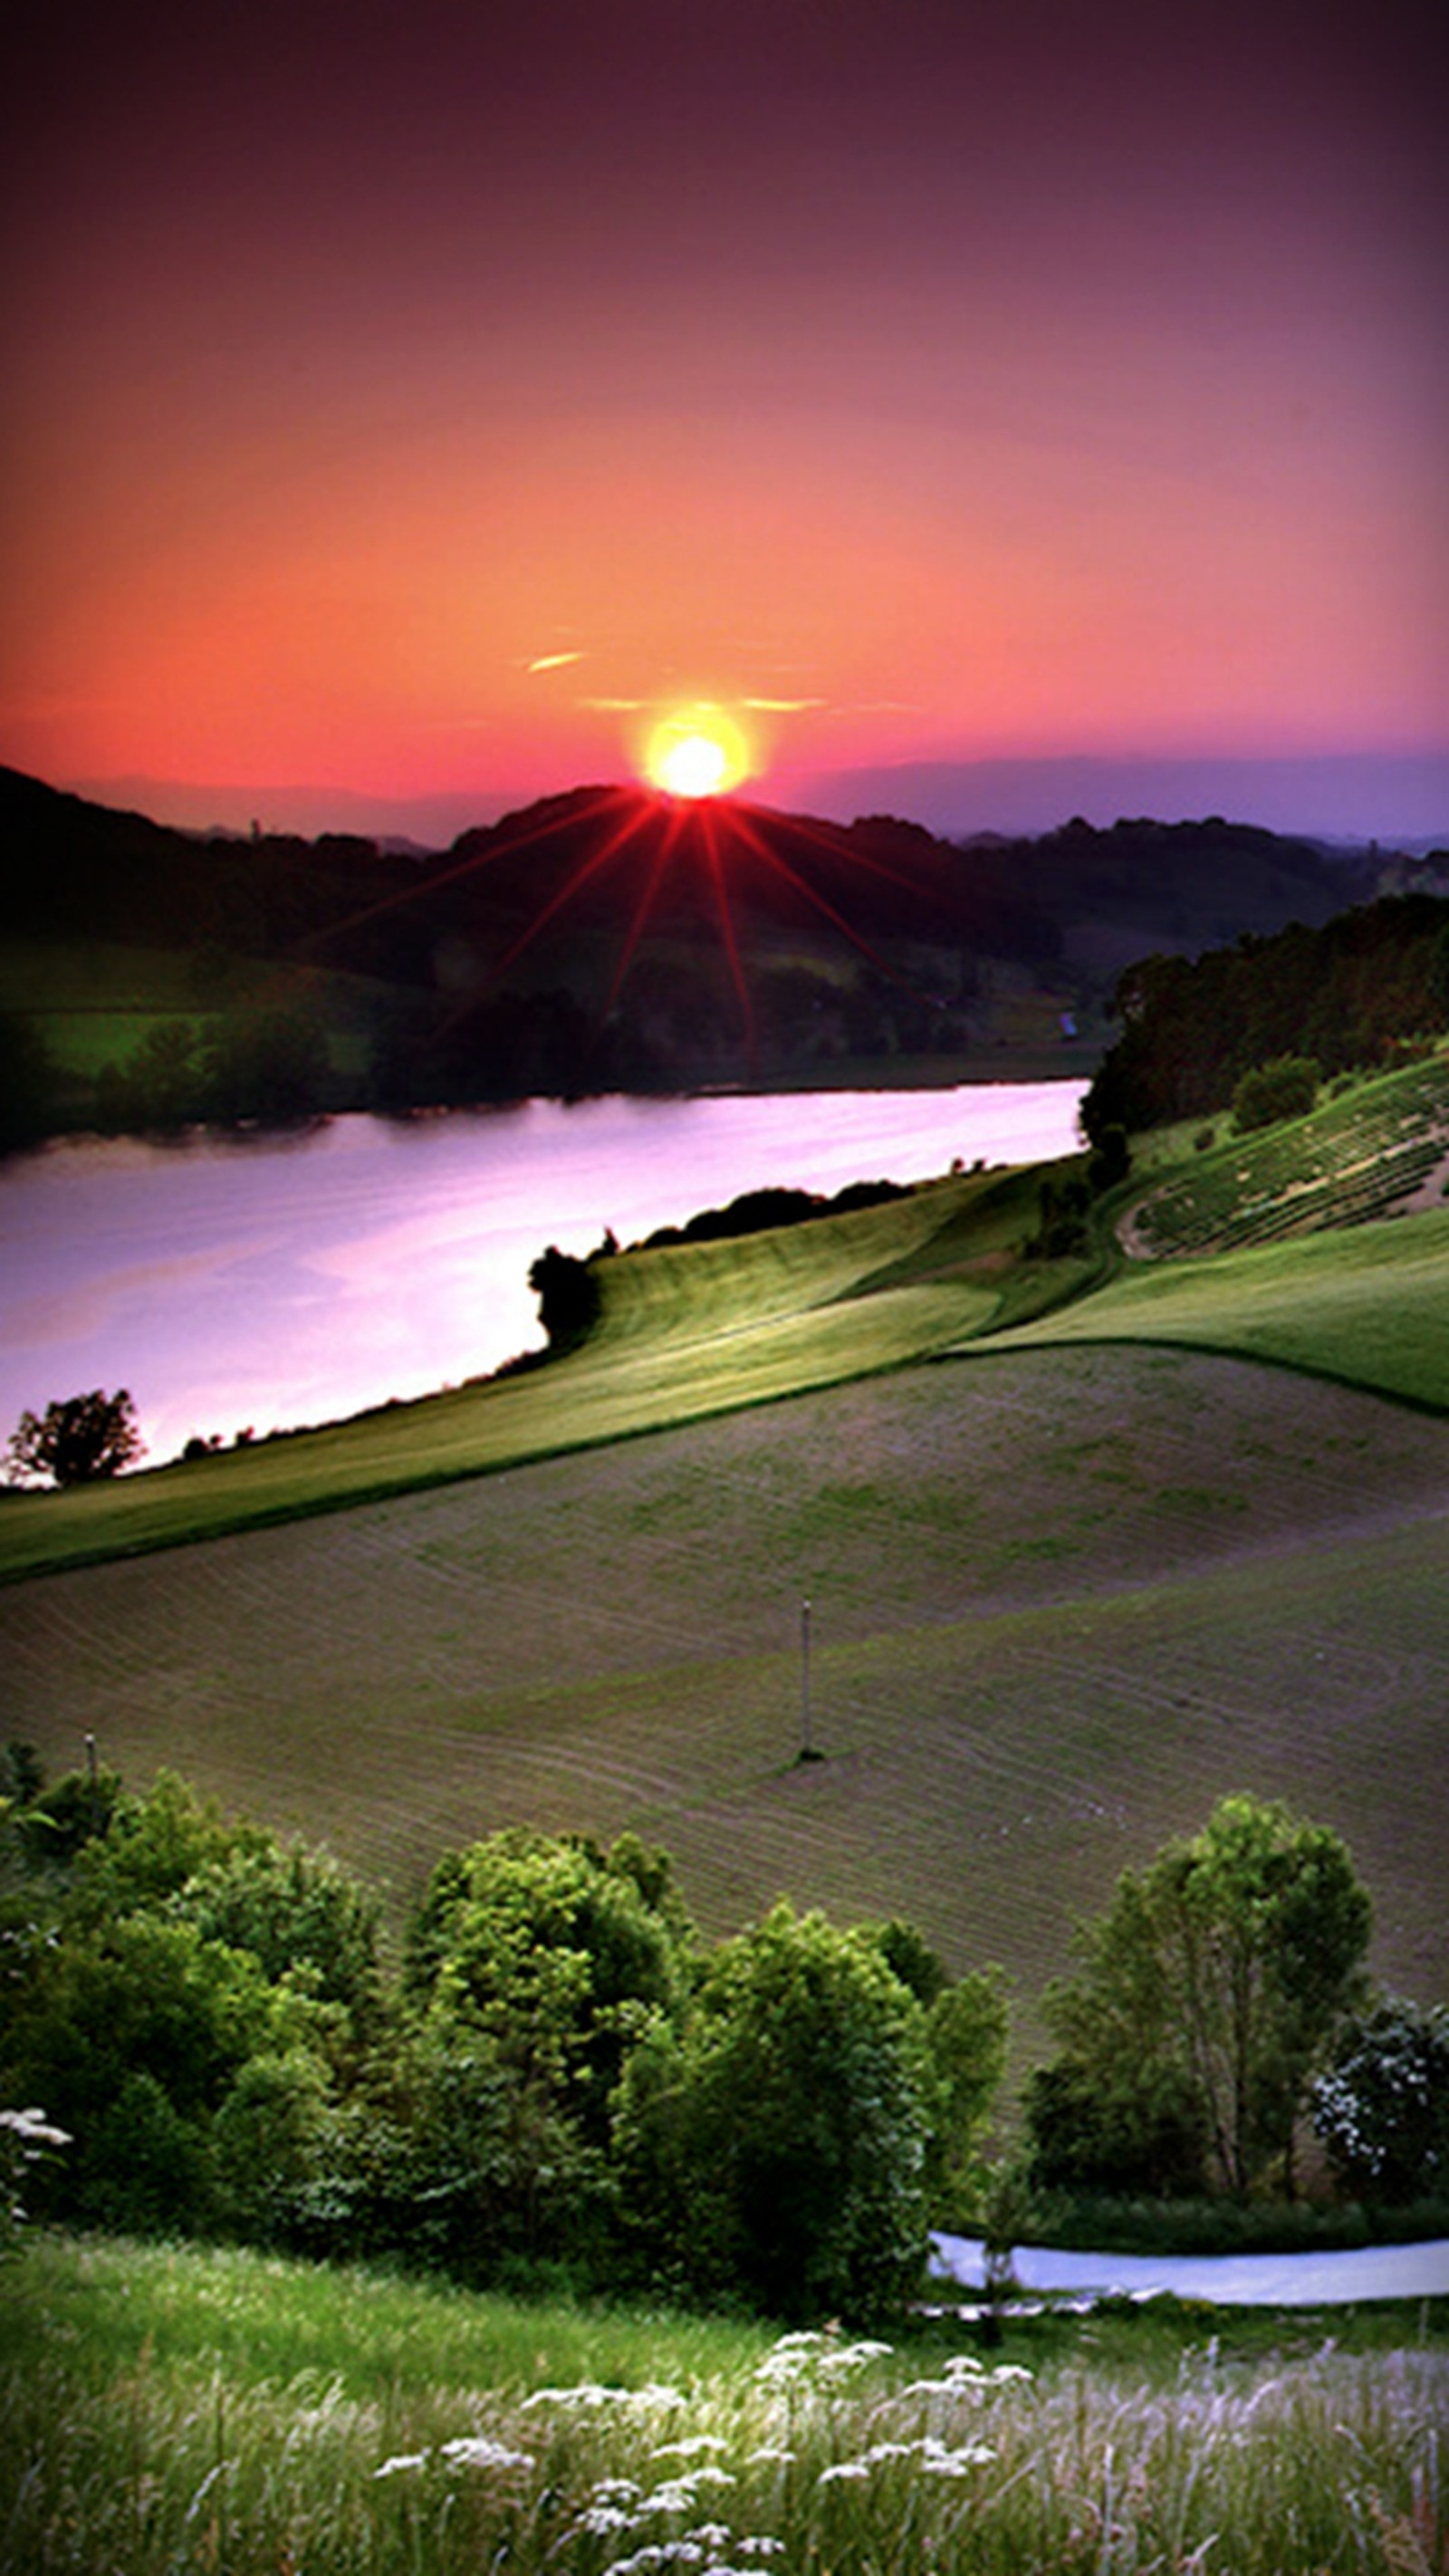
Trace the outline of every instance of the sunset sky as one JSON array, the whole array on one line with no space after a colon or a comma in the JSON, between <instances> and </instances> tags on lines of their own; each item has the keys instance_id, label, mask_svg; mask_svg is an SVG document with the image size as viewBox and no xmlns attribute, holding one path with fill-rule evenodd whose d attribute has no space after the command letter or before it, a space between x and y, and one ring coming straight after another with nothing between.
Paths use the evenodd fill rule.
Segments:
<instances>
[{"instance_id":1,"label":"sunset sky","mask_svg":"<svg viewBox=\"0 0 1449 2576\"><path fill-rule=\"evenodd\" d=\"M4 270L4 622L0 642L0 758L58 784L115 780L223 783L244 794L304 781L393 800L461 790L485 803L632 773L651 724L694 700L727 709L748 741L761 794L837 770L911 761L1418 751L1449 739L1449 173L1437 11L1399 0L1347 10L1020 0L545 0L292 1L55 10L9 47Z\"/></svg>"}]
</instances>

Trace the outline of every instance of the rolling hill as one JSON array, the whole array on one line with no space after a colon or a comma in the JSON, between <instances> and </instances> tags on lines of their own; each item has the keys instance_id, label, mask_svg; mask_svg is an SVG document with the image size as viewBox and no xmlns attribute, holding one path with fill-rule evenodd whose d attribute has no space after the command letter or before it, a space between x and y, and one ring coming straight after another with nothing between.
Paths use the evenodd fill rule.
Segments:
<instances>
[{"instance_id":1,"label":"rolling hill","mask_svg":"<svg viewBox=\"0 0 1449 2576\"><path fill-rule=\"evenodd\" d=\"M0 769L0 1005L48 1041L63 1078L32 1115L32 1128L94 1120L101 1064L125 1061L151 1030L197 1014L246 1019L282 1003L311 1015L327 1035L329 1063L316 1105L405 1108L445 1101L845 1076L959 1078L963 1068L1079 1070L1101 1050L1104 1008L1121 965L1149 948L1190 953L1210 942L1325 919L1365 886L1348 859L1244 824L1123 821L1101 832L1079 819L1035 840L950 842L890 815L837 824L728 797L691 804L626 786L581 787L462 833L446 852L409 854L354 834L189 834L101 807ZM164 1116L209 1114L200 1087ZM1079 1032L1063 1052L1062 1013Z\"/></svg>"},{"instance_id":2,"label":"rolling hill","mask_svg":"<svg viewBox=\"0 0 1449 2576\"><path fill-rule=\"evenodd\" d=\"M1114 1234L1192 1153L1159 1138L1102 1214L1096 1252L1058 1266L1029 1257L1036 1175L968 1175L866 1210L732 1242L665 1247L604 1262L602 1326L575 1355L525 1376L85 1494L5 1498L0 1515L10 1727L63 1767L88 1728L134 1780L169 1762L232 1806L328 1841L408 1902L440 1848L512 1820L610 1834L627 1825L670 1848L705 1929L724 1932L782 1891L840 1913L907 1912L958 1968L995 1957L1014 1980L1017 2065L1041 2045L1036 1997L1065 1961L1071 1924L1171 1831L1193 1827L1227 1787L1280 1796L1344 1833L1377 1900L1376 1971L1411 1994L1449 1999L1439 1819L1449 1655L1446 1483L1448 1208L1317 1231L1222 1253L1129 1262ZM1394 1100L1442 1116L1449 1064L1429 1099L1421 1066L1366 1082L1355 1095L1366 1134ZM1291 1187L1288 1131L1243 1143L1231 1167L1244 1198ZM812 1763L801 1766L800 1602L812 1602ZM1342 1099L1300 1124L1294 1154L1343 1129Z\"/></svg>"}]
</instances>

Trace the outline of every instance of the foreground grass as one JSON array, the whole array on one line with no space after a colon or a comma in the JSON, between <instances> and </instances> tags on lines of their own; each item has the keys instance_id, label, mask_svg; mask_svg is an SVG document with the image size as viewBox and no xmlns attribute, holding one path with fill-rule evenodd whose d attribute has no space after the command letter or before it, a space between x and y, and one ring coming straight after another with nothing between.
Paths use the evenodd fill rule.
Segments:
<instances>
[{"instance_id":1,"label":"foreground grass","mask_svg":"<svg viewBox=\"0 0 1449 2576\"><path fill-rule=\"evenodd\" d=\"M237 2254L56 2242L34 2245L3 2283L10 2329L0 2385L0 2526L6 2563L33 2576L162 2576L183 2568L225 2568L233 2576L414 2576L498 2568L606 2576L681 2567L719 2576L777 2566L792 2576L921 2576L934 2571L1235 2570L1235 2576L1315 2576L1323 2570L1439 2571L1449 2548L1449 2482L1438 2439L1449 2394L1449 2348L1438 2312L1283 2320L1185 2315L1023 2326L1001 2354L982 2355L948 2325L888 2347L831 2334L774 2342L752 2329L659 2316L611 2317L516 2305Z\"/></svg>"}]
</instances>

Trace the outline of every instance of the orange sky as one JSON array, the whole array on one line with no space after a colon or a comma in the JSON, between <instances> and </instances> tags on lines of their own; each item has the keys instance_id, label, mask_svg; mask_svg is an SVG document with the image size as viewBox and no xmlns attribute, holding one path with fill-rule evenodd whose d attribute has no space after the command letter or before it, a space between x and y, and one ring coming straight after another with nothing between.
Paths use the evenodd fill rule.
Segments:
<instances>
[{"instance_id":1,"label":"orange sky","mask_svg":"<svg viewBox=\"0 0 1449 2576\"><path fill-rule=\"evenodd\" d=\"M394 797L457 786L493 798L626 774L653 715L701 696L734 708L768 777L866 763L1079 751L1298 752L1442 744L1447 723L1444 104L1431 11L1071 7L1066 0L767 0L596 0L516 12L458 1L289 0L289 7L81 12L26 37L6 150L4 624L0 642L0 757L53 781L325 782Z\"/></svg>"}]
</instances>

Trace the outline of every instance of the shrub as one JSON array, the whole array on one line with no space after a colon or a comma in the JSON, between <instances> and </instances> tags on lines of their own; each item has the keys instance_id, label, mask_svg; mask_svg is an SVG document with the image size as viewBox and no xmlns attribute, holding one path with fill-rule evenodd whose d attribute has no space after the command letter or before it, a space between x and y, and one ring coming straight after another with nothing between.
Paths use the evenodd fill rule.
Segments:
<instances>
[{"instance_id":1,"label":"shrub","mask_svg":"<svg viewBox=\"0 0 1449 2576\"><path fill-rule=\"evenodd\" d=\"M1243 1135L1292 1117L1304 1115L1314 1107L1318 1092L1320 1068L1316 1059L1300 1056L1284 1056L1244 1073L1235 1090L1232 1105L1234 1129Z\"/></svg>"}]
</instances>

